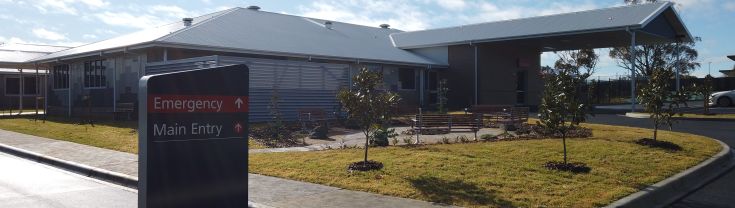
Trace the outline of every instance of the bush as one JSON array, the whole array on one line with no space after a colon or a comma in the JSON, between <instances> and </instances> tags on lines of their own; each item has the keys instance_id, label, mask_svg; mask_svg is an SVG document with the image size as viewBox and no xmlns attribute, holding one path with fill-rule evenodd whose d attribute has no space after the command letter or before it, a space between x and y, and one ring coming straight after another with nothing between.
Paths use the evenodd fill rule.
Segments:
<instances>
[{"instance_id":1,"label":"bush","mask_svg":"<svg viewBox=\"0 0 735 208\"><path fill-rule=\"evenodd\" d=\"M397 137L398 135L393 128L388 129L386 128L378 128L373 134L370 139L370 144L374 146L388 146L389 144L389 139Z\"/></svg>"},{"instance_id":2,"label":"bush","mask_svg":"<svg viewBox=\"0 0 735 208\"><path fill-rule=\"evenodd\" d=\"M411 136L407 136L403 138L403 142L408 145L412 144L413 140Z\"/></svg>"},{"instance_id":3,"label":"bush","mask_svg":"<svg viewBox=\"0 0 735 208\"><path fill-rule=\"evenodd\" d=\"M659 148L672 151L679 151L683 149L682 147L676 144L671 142L665 141L656 140L648 138L643 138L636 141L634 142L637 144L654 148Z\"/></svg>"},{"instance_id":4,"label":"bush","mask_svg":"<svg viewBox=\"0 0 735 208\"><path fill-rule=\"evenodd\" d=\"M300 146L301 144L298 142L293 130L286 125L267 125L269 126L252 128L250 131L250 135L253 139L266 146L271 148Z\"/></svg>"},{"instance_id":5,"label":"bush","mask_svg":"<svg viewBox=\"0 0 735 208\"><path fill-rule=\"evenodd\" d=\"M547 163L543 166L550 170L564 171L568 171L574 173L589 173L592 169L585 164L579 162L567 163L555 161L551 161Z\"/></svg>"},{"instance_id":6,"label":"bush","mask_svg":"<svg viewBox=\"0 0 735 208\"><path fill-rule=\"evenodd\" d=\"M349 172L356 171L362 171L379 170L383 168L383 164L381 162L370 160L366 161L362 161L356 162L350 164L347 169Z\"/></svg>"},{"instance_id":7,"label":"bush","mask_svg":"<svg viewBox=\"0 0 735 208\"><path fill-rule=\"evenodd\" d=\"M490 134L484 134L480 136L480 139L484 141L493 141L499 139L495 136Z\"/></svg>"},{"instance_id":8,"label":"bush","mask_svg":"<svg viewBox=\"0 0 735 208\"><path fill-rule=\"evenodd\" d=\"M441 143L444 144L449 144L451 143L449 138L447 137L442 137L441 139Z\"/></svg>"},{"instance_id":9,"label":"bush","mask_svg":"<svg viewBox=\"0 0 735 208\"><path fill-rule=\"evenodd\" d=\"M524 124L519 125L517 130L515 132L519 137L526 138L560 138L563 136L559 133L556 133L548 131L539 125L522 123ZM569 128L567 135L568 138L587 138L593 136L591 129L579 126L574 126Z\"/></svg>"}]
</instances>

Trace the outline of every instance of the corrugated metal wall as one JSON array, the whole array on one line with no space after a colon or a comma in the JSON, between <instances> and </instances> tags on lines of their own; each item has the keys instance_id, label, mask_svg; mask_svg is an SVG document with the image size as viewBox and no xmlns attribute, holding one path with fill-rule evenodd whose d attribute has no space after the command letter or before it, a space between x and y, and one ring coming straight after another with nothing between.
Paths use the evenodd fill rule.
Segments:
<instances>
[{"instance_id":1,"label":"corrugated metal wall","mask_svg":"<svg viewBox=\"0 0 735 208\"><path fill-rule=\"evenodd\" d=\"M246 64L250 69L250 120L256 122L269 121L271 117L269 107L275 91L278 96L280 112L285 120L296 120L298 109L311 108L319 108L328 113L334 112L339 106L335 96L339 89L347 86L349 65L339 64L318 63L298 61L263 59L220 56L209 56L204 57L173 61L163 64L159 63L149 64L146 68L147 74L152 74L193 69L236 64Z\"/></svg>"}]
</instances>

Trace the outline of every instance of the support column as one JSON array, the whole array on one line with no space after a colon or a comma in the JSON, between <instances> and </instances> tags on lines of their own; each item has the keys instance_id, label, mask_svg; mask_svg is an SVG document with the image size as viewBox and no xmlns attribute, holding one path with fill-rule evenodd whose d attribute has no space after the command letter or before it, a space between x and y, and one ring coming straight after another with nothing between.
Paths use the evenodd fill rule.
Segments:
<instances>
[{"instance_id":1,"label":"support column","mask_svg":"<svg viewBox=\"0 0 735 208\"><path fill-rule=\"evenodd\" d=\"M477 105L478 103L478 50L477 45L473 45L474 47L474 105Z\"/></svg>"},{"instance_id":2,"label":"support column","mask_svg":"<svg viewBox=\"0 0 735 208\"><path fill-rule=\"evenodd\" d=\"M635 106L637 102L636 99L636 70L635 72L636 67L635 58L636 54L635 50L636 40L635 35L636 35L635 31L630 31L631 37L631 44L629 49L631 66L631 112L635 112Z\"/></svg>"},{"instance_id":3,"label":"support column","mask_svg":"<svg viewBox=\"0 0 735 208\"><path fill-rule=\"evenodd\" d=\"M68 117L72 117L72 94L73 78L72 74L73 68L72 64L68 64L67 66L68 70L67 77L68 87L67 85L68 97Z\"/></svg>"},{"instance_id":4,"label":"support column","mask_svg":"<svg viewBox=\"0 0 735 208\"><path fill-rule=\"evenodd\" d=\"M425 95L425 75L428 68L427 69L421 70L419 70L419 81L420 79L419 87L419 91L418 89L419 95L419 104L420 106L424 106L425 102L424 99Z\"/></svg>"},{"instance_id":5,"label":"support column","mask_svg":"<svg viewBox=\"0 0 735 208\"><path fill-rule=\"evenodd\" d=\"M117 90L117 74L116 70L117 66L116 63L117 58L113 58L113 65L112 69L113 79L112 78L113 86L113 112L116 112L117 110L117 95L118 97ZM122 58L124 59L124 57ZM124 60L123 61L124 64Z\"/></svg>"},{"instance_id":6,"label":"support column","mask_svg":"<svg viewBox=\"0 0 735 208\"><path fill-rule=\"evenodd\" d=\"M18 69L19 71L19 108L18 115L22 115L21 114L23 111L23 106L24 88L24 84L23 69Z\"/></svg>"},{"instance_id":7,"label":"support column","mask_svg":"<svg viewBox=\"0 0 735 208\"><path fill-rule=\"evenodd\" d=\"M677 47L677 61L675 66L676 70L675 78L676 80L676 90L679 91L680 91L680 67L681 69L680 64L681 58L680 60L681 50L681 44L678 40L676 45Z\"/></svg>"}]
</instances>

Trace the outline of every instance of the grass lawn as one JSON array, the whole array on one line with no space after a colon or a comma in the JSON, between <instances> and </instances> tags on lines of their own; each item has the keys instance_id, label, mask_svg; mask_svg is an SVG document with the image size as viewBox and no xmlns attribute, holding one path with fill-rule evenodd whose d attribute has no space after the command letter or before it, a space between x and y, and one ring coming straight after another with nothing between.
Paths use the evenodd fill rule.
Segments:
<instances>
[{"instance_id":1,"label":"grass lawn","mask_svg":"<svg viewBox=\"0 0 735 208\"><path fill-rule=\"evenodd\" d=\"M587 163L593 170L588 174L575 174L547 170L541 165L550 160L562 160L562 145L560 139L529 140L406 147L371 148L368 159L384 162L384 170L376 171L347 173L346 168L349 163L362 160L363 151L359 149L334 150L311 152L268 153L249 155L249 171L255 173L310 182L348 189L464 206L501 207L509 206L532 207L542 206L555 207L594 207L603 206L701 162L721 149L720 145L713 140L702 136L664 131L659 132L660 139L673 142L682 146L685 150L673 152L645 147L632 143L637 139L650 136L651 130L635 128L589 124L595 137L583 139L571 139L567 141L570 161Z\"/></svg>"},{"instance_id":2,"label":"grass lawn","mask_svg":"<svg viewBox=\"0 0 735 208\"><path fill-rule=\"evenodd\" d=\"M676 117L691 118L701 118L720 119L735 119L735 114L716 114L712 115L696 114L687 113L680 116L678 114L674 116Z\"/></svg>"},{"instance_id":3,"label":"grass lawn","mask_svg":"<svg viewBox=\"0 0 735 208\"><path fill-rule=\"evenodd\" d=\"M94 127L88 124L80 125L78 120L72 120L64 118L58 118L50 117L45 123L41 120L32 121L31 117L24 117L4 118L0 117L0 129L32 135L82 144L131 153L137 153L138 149L137 130L137 122L133 121L120 121L116 122L108 121L103 121L96 123Z\"/></svg>"}]
</instances>

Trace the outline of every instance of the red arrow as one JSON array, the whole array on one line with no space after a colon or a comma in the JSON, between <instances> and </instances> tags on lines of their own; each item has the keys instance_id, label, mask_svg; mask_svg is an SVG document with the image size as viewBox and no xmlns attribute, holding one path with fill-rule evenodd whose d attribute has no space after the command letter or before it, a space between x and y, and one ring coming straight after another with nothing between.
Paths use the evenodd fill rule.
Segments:
<instances>
[{"instance_id":1,"label":"red arrow","mask_svg":"<svg viewBox=\"0 0 735 208\"><path fill-rule=\"evenodd\" d=\"M240 123L236 123L234 127L235 132L239 134L242 133L242 129L243 129L242 125Z\"/></svg>"}]
</instances>

